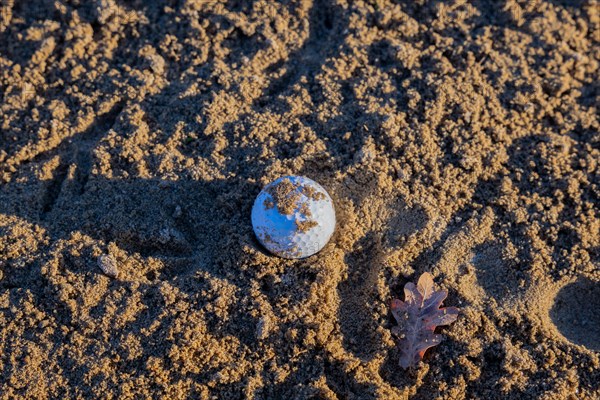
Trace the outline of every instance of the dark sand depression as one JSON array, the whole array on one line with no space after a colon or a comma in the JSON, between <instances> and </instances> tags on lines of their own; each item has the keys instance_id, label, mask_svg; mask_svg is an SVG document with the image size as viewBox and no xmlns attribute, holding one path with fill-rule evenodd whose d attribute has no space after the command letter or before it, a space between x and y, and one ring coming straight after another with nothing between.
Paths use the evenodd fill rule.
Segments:
<instances>
[{"instance_id":1,"label":"dark sand depression","mask_svg":"<svg viewBox=\"0 0 600 400\"><path fill-rule=\"evenodd\" d=\"M0 398L389 399L600 399L600 121L599 117L600 5L596 0L502 1L299 0L261 1L189 0L157 2L127 1L14 1L2 1L0 28ZM261 250L249 223L254 198L266 183L289 174L305 175L324 185L336 204L338 226L332 241L317 256L295 261L271 257ZM428 352L419 370L402 371L391 328L390 299L401 296L402 286L427 271L450 293L445 305L461 307L458 321L440 330L446 340ZM103 274L98 261L114 263L116 279Z\"/></svg>"}]
</instances>

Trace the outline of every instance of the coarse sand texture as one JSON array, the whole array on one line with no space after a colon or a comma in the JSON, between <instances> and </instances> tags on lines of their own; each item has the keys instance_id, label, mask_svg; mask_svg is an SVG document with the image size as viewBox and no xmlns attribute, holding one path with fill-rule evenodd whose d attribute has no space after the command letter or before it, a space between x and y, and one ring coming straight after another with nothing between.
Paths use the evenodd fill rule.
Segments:
<instances>
[{"instance_id":1,"label":"coarse sand texture","mask_svg":"<svg viewBox=\"0 0 600 400\"><path fill-rule=\"evenodd\" d=\"M88 0L0 1L0 399L373 399L600 400L600 3L596 0ZM326 189L335 206L336 230L324 249L305 259L284 259L267 253L254 234L250 216L255 198L269 182L289 175L309 177ZM448 295L442 306L461 309L455 322L434 329L441 341L408 369L401 368L402 348L391 309L393 299L404 299L403 288L426 273Z\"/></svg>"}]
</instances>

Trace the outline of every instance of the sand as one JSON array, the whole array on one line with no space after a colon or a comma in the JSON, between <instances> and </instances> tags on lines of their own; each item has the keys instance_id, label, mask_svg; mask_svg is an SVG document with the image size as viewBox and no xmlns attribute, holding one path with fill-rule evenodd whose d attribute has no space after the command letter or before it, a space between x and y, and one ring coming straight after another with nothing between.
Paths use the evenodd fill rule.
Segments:
<instances>
[{"instance_id":1,"label":"sand","mask_svg":"<svg viewBox=\"0 0 600 400\"><path fill-rule=\"evenodd\" d=\"M595 0L507 1L341 0L34 1L2 1L0 32L0 398L405 399L600 399L600 90L600 4ZM283 260L266 254L253 235L249 215L254 198L267 182L285 174L303 174L324 185L336 203L338 231L323 251L305 260ZM444 305L461 307L458 321L439 330L446 340L428 352L417 370L401 370L389 305L405 285L427 270L449 295Z\"/></svg>"}]
</instances>

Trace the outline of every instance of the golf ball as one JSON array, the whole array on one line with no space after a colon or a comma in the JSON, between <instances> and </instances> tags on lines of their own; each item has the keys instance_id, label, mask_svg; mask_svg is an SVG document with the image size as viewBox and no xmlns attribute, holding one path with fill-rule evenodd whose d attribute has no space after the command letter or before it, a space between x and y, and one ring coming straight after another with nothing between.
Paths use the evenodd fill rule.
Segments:
<instances>
[{"instance_id":1,"label":"golf ball","mask_svg":"<svg viewBox=\"0 0 600 400\"><path fill-rule=\"evenodd\" d=\"M254 231L261 244L272 253L283 258L302 258L310 256L321 250L327 243L335 230L336 218L332 199L322 186L308 178L300 176L284 176L268 184L258 195L253 206L251 218Z\"/></svg>"}]
</instances>

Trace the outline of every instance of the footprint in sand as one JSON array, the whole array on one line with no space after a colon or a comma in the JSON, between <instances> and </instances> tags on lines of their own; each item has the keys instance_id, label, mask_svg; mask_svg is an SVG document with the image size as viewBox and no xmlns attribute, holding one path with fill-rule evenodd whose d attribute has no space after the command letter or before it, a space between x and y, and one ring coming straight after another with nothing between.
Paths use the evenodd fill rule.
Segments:
<instances>
[{"instance_id":1,"label":"footprint in sand","mask_svg":"<svg viewBox=\"0 0 600 400\"><path fill-rule=\"evenodd\" d=\"M577 345L581 345L593 351L600 351L600 282L595 281L585 278L580 279L563 287L556 296L553 306L550 311L550 317L560 333L571 342Z\"/></svg>"},{"instance_id":2,"label":"footprint in sand","mask_svg":"<svg viewBox=\"0 0 600 400\"><path fill-rule=\"evenodd\" d=\"M506 255L505 245L489 240L482 244L474 247L474 255L471 261L475 269L478 284L484 289L486 293L494 298L498 303L502 303L507 300L515 296L521 296L524 290L518 283L525 279L526 275L517 263Z\"/></svg>"}]
</instances>

